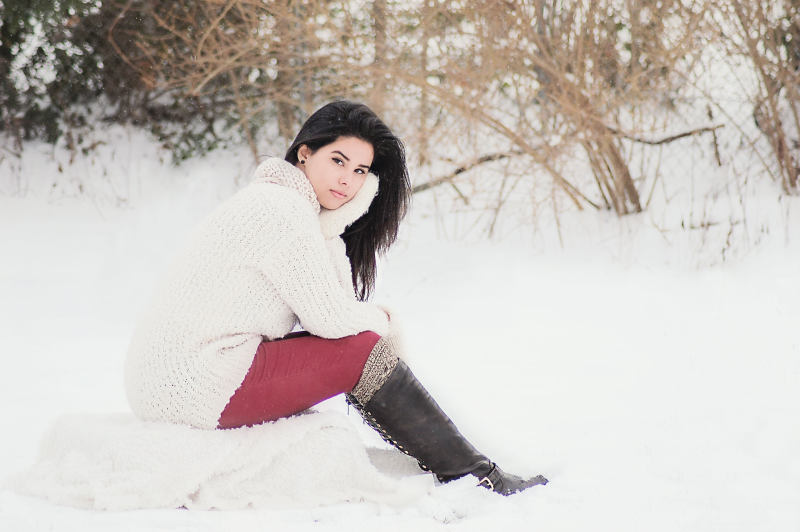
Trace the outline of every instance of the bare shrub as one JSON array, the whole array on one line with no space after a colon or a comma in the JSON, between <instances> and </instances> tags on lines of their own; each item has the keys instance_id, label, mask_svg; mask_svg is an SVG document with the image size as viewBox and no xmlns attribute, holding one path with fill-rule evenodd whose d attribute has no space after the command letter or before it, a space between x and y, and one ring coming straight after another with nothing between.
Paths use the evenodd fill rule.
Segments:
<instances>
[{"instance_id":1,"label":"bare shrub","mask_svg":"<svg viewBox=\"0 0 800 532\"><path fill-rule=\"evenodd\" d=\"M716 140L719 124L705 110L707 102L692 104L703 111L685 116L687 89L699 69L696 63L716 26L705 24L723 12L736 16L736 10L715 3L684 0L619 1L489 0L421 0L417 2L355 1L194 0L181 2L109 0L118 4L121 20L141 20L138 26L113 27L107 34L121 56L155 92L197 102L198 114L213 111L242 132L256 157L264 124L276 124L279 135L289 138L309 112L331 99L350 98L369 102L406 140L417 170L416 191L447 185L465 208L480 209L470 182L488 174L493 191L479 196L492 216L487 229L492 232L498 212L507 208L510 193L528 184L552 186L552 203L609 210L621 216L646 209L666 171L660 154L668 143L704 134L722 166ZM774 130L773 105L765 98L760 106L764 130ZM781 102L795 87L770 69L768 79L779 79ZM794 139L784 128L783 148L776 144L775 153L790 153ZM781 51L788 60L786 28ZM797 180L789 172L785 178L789 186ZM220 127L219 122L208 121L210 129Z\"/></svg>"},{"instance_id":2,"label":"bare shrub","mask_svg":"<svg viewBox=\"0 0 800 532\"><path fill-rule=\"evenodd\" d=\"M777 179L786 193L797 194L800 190L800 77L800 0L787 0L776 2L765 0L727 0L718 6L714 20L731 57L743 57L751 64L759 84L750 95L753 111L752 117L756 125L768 142L772 152L770 160L777 163L778 172Z\"/></svg>"},{"instance_id":3,"label":"bare shrub","mask_svg":"<svg viewBox=\"0 0 800 532\"><path fill-rule=\"evenodd\" d=\"M479 123L496 136L504 154L518 153L530 160L532 166L543 170L576 205L608 208L620 215L643 210L639 189L646 177L646 169L637 175L631 170L628 151L631 143L665 143L687 135L711 130L706 126L681 134L665 135L662 130L649 130L652 112L668 115L672 101L703 42L697 34L706 9L692 2L677 0L651 2L581 1L566 2L485 0L474 2L428 2L418 15L416 30L403 38L416 37L413 49L422 56L398 67L393 65L395 77L420 89L423 96L450 111L461 114L470 124ZM564 173L560 167L564 158L574 156L573 145L581 147L591 173L590 181ZM435 35L435 50L429 45L431 35Z\"/></svg>"},{"instance_id":4,"label":"bare shrub","mask_svg":"<svg viewBox=\"0 0 800 532\"><path fill-rule=\"evenodd\" d=\"M322 102L345 95L367 99L373 80L357 76L365 61L363 48L380 51L380 25L373 21L371 11L360 9L348 2L308 2L241 0L205 0L151 3L116 0L124 12L136 11L136 16L146 22L135 36L136 47L118 50L149 82L166 90L173 90L227 110L238 117L237 126L241 127L255 155L255 139L268 114L277 119L279 134L284 137L292 136L300 120Z\"/></svg>"}]
</instances>

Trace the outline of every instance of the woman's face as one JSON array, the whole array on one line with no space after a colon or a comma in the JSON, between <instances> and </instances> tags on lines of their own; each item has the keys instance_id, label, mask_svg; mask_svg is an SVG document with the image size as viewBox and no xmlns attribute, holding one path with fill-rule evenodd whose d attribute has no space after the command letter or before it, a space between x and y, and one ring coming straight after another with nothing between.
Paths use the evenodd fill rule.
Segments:
<instances>
[{"instance_id":1,"label":"woman's face","mask_svg":"<svg viewBox=\"0 0 800 532\"><path fill-rule=\"evenodd\" d=\"M362 186L372 163L374 152L371 144L361 139L354 137L340 137L333 142L324 146L313 152L305 145L301 145L298 151L298 161L297 165L305 174L312 186L319 202L322 207L330 210L337 209L352 199Z\"/></svg>"}]
</instances>

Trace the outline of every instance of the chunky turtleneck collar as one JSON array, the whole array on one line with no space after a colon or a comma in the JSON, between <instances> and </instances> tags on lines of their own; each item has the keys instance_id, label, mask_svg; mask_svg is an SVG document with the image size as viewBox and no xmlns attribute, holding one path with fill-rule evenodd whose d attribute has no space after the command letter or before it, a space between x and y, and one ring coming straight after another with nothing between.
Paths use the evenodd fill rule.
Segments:
<instances>
[{"instance_id":1,"label":"chunky turtleneck collar","mask_svg":"<svg viewBox=\"0 0 800 532\"><path fill-rule=\"evenodd\" d=\"M321 208L311 184L309 180L301 170L283 159L271 157L259 164L254 173L253 180L254 183L270 183L280 185L296 191L311 204L315 211L319 213Z\"/></svg>"},{"instance_id":2,"label":"chunky turtleneck collar","mask_svg":"<svg viewBox=\"0 0 800 532\"><path fill-rule=\"evenodd\" d=\"M336 237L342 234L346 228L366 213L378 191L378 177L369 173L358 193L351 200L335 210L321 208L311 184L303 171L286 161L278 158L269 158L260 164L255 171L253 182L274 183L295 190L303 197L308 200L319 215L321 231L326 239Z\"/></svg>"}]
</instances>

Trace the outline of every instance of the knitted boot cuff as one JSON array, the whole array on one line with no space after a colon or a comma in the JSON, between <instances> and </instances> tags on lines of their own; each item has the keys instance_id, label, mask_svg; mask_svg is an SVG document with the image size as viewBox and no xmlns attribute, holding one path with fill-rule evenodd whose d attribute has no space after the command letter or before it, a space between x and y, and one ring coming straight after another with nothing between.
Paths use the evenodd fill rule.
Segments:
<instances>
[{"instance_id":1,"label":"knitted boot cuff","mask_svg":"<svg viewBox=\"0 0 800 532\"><path fill-rule=\"evenodd\" d=\"M391 341L383 336L377 342L371 352L365 364L361 377L351 393L361 405L365 405L380 388L381 388L395 368L399 360Z\"/></svg>"}]
</instances>

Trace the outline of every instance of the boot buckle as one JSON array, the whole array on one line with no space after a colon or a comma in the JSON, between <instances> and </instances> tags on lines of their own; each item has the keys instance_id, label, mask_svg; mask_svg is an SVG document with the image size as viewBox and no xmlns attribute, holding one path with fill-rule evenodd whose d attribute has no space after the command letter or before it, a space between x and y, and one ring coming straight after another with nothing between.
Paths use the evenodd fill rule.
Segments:
<instances>
[{"instance_id":1,"label":"boot buckle","mask_svg":"<svg viewBox=\"0 0 800 532\"><path fill-rule=\"evenodd\" d=\"M481 486L485 483L487 488L492 491L494 491L494 485L492 481L490 480L488 476L481 478L478 483L477 486Z\"/></svg>"}]
</instances>

